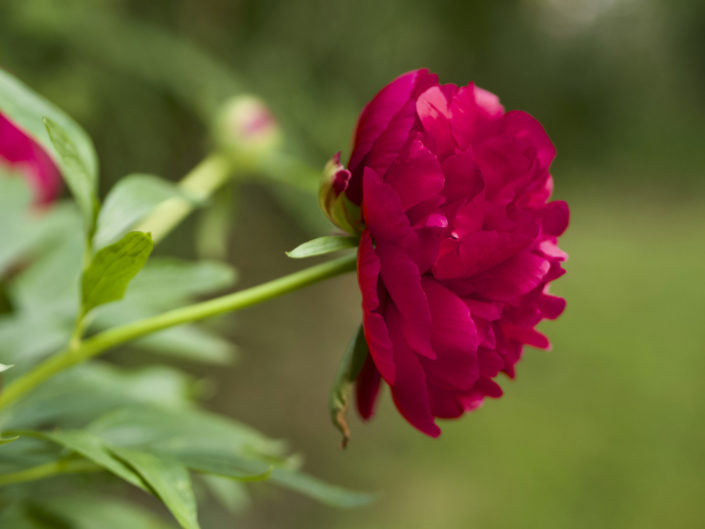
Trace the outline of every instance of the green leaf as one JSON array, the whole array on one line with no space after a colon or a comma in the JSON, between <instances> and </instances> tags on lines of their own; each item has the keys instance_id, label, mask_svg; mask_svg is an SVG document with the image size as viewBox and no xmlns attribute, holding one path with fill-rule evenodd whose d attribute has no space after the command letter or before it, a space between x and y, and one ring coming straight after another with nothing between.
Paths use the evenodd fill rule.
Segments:
<instances>
[{"instance_id":1,"label":"green leaf","mask_svg":"<svg viewBox=\"0 0 705 529\"><path fill-rule=\"evenodd\" d=\"M47 117L61 128L70 137L75 149L75 154L93 182L97 180L97 159L93 145L89 137L77 123L57 107L34 92L28 87L4 70L0 69L0 112L9 118L42 145L47 152L54 160L62 171L66 171L62 158L55 149L42 120Z\"/></svg>"},{"instance_id":2,"label":"green leaf","mask_svg":"<svg viewBox=\"0 0 705 529\"><path fill-rule=\"evenodd\" d=\"M281 441L272 440L247 425L201 410L172 410L154 406L128 406L114 411L95 421L90 427L92 431L115 445L138 447L156 447L175 456L188 450L192 454L207 454L222 457L231 454L274 462L281 462L285 447ZM260 466L256 472L261 473L267 469Z\"/></svg>"},{"instance_id":3,"label":"green leaf","mask_svg":"<svg viewBox=\"0 0 705 529\"><path fill-rule=\"evenodd\" d=\"M97 229L94 240L96 248L101 248L114 241L123 235L141 220L159 204L173 197L183 197L183 191L172 183L152 175L140 174L133 174L125 177L117 182L106 197L98 218Z\"/></svg>"},{"instance_id":4,"label":"green leaf","mask_svg":"<svg viewBox=\"0 0 705 529\"><path fill-rule=\"evenodd\" d=\"M254 477L267 472L272 465L270 481L330 505L340 507L353 507L366 504L374 499L374 495L353 491L329 484L293 469L276 466L286 464L287 460L282 459L283 447L281 443L268 439L255 430L231 420L198 410L170 412L144 406L139 408L125 408L108 415L92 424L91 430L116 446L128 446L143 450L153 451L172 457L187 467L199 471L216 471L240 480L247 475Z\"/></svg>"},{"instance_id":5,"label":"green leaf","mask_svg":"<svg viewBox=\"0 0 705 529\"><path fill-rule=\"evenodd\" d=\"M19 434L40 438L56 443L82 456L131 484L144 490L148 490L139 474L123 463L121 459L116 458L101 438L87 431L81 430L65 430L63 431L44 432L34 431L20 431Z\"/></svg>"},{"instance_id":6,"label":"green leaf","mask_svg":"<svg viewBox=\"0 0 705 529\"><path fill-rule=\"evenodd\" d=\"M347 508L352 508L366 505L376 500L377 495L373 494L354 491L334 485L329 484L312 476L293 470L281 468L275 468L272 473L270 480L275 483L310 497L321 502L334 507Z\"/></svg>"},{"instance_id":7,"label":"green leaf","mask_svg":"<svg viewBox=\"0 0 705 529\"><path fill-rule=\"evenodd\" d=\"M344 250L356 247L359 243L358 238L350 236L324 236L306 242L298 246L294 249L286 253L287 257L298 259L327 254L333 252Z\"/></svg>"},{"instance_id":8,"label":"green leaf","mask_svg":"<svg viewBox=\"0 0 705 529\"><path fill-rule=\"evenodd\" d=\"M195 262L174 258L156 258L149 261L139 275L134 280L127 298L149 301L152 306L162 307L189 300L192 296L198 296L207 294L230 287L237 281L237 272L227 264L216 261L199 261Z\"/></svg>"},{"instance_id":9,"label":"green leaf","mask_svg":"<svg viewBox=\"0 0 705 529\"><path fill-rule=\"evenodd\" d=\"M93 361L75 367L54 377L19 402L10 410L2 415L2 428L7 430L34 429L43 424L60 424L64 427L82 426L119 407L133 405L137 407L154 406L165 414L170 410L181 410L193 407L193 399L196 388L194 380L186 374L168 366L152 366L135 370L123 368L97 361Z\"/></svg>"},{"instance_id":10,"label":"green leaf","mask_svg":"<svg viewBox=\"0 0 705 529\"><path fill-rule=\"evenodd\" d=\"M19 439L21 437L18 435L13 435L5 437L5 436L0 435L0 445L2 445L10 443Z\"/></svg>"},{"instance_id":11,"label":"green leaf","mask_svg":"<svg viewBox=\"0 0 705 529\"><path fill-rule=\"evenodd\" d=\"M52 238L53 245L35 258L12 282L9 289L13 300L25 316L34 315L38 312L58 314L67 319L73 319L78 310L80 275L82 267L82 256L85 240L80 230L81 222L77 211L73 208L67 211L67 228Z\"/></svg>"},{"instance_id":12,"label":"green leaf","mask_svg":"<svg viewBox=\"0 0 705 529\"><path fill-rule=\"evenodd\" d=\"M165 356L196 362L218 365L225 365L232 364L237 357L237 347L225 339L201 326L191 325L182 325L149 335L134 342L135 346Z\"/></svg>"},{"instance_id":13,"label":"green leaf","mask_svg":"<svg viewBox=\"0 0 705 529\"><path fill-rule=\"evenodd\" d=\"M184 529L199 529L196 502L187 468L174 460L131 449L112 447L112 452L138 473L164 503Z\"/></svg>"},{"instance_id":14,"label":"green leaf","mask_svg":"<svg viewBox=\"0 0 705 529\"><path fill-rule=\"evenodd\" d=\"M126 501L85 491L73 491L69 494L52 494L42 498L32 498L28 509L43 519L53 518L73 529L168 529L173 526L163 521L144 508ZM16 529L13 524L6 527Z\"/></svg>"},{"instance_id":15,"label":"green leaf","mask_svg":"<svg viewBox=\"0 0 705 529\"><path fill-rule=\"evenodd\" d=\"M0 316L0 361L6 364L12 364L16 367L4 376L11 378L15 377L40 358L64 345L70 336L70 326L68 322L60 322L51 314L44 312L21 311L17 314L11 314Z\"/></svg>"},{"instance_id":16,"label":"green leaf","mask_svg":"<svg viewBox=\"0 0 705 529\"><path fill-rule=\"evenodd\" d=\"M350 397L354 383L369 353L368 346L366 342L362 325L361 324L355 335L346 349L332 388L329 399L329 410L333 423L343 436L341 443L342 448L346 447L350 437L350 430L347 422L346 415L349 405Z\"/></svg>"},{"instance_id":17,"label":"green leaf","mask_svg":"<svg viewBox=\"0 0 705 529\"><path fill-rule=\"evenodd\" d=\"M121 299L123 297L129 283L145 264L153 248L153 242L150 235L142 232L130 232L117 242L106 247L97 252L82 277L82 313L85 314L97 306Z\"/></svg>"},{"instance_id":18,"label":"green leaf","mask_svg":"<svg viewBox=\"0 0 705 529\"><path fill-rule=\"evenodd\" d=\"M210 474L203 474L199 477L205 484L211 494L231 515L235 516L239 515L251 505L251 500L246 488L242 483L229 478Z\"/></svg>"},{"instance_id":19,"label":"green leaf","mask_svg":"<svg viewBox=\"0 0 705 529\"><path fill-rule=\"evenodd\" d=\"M11 268L54 241L66 230L72 229L71 220L71 213L69 209L61 206L51 208L39 216L32 206L32 192L27 178L4 175L0 165L0 226L2 226L2 244L0 244L0 276L4 276Z\"/></svg>"},{"instance_id":20,"label":"green leaf","mask_svg":"<svg viewBox=\"0 0 705 529\"><path fill-rule=\"evenodd\" d=\"M132 345L141 350L146 350L161 355L190 361L224 365L232 363L237 355L237 349L235 345L202 325L190 324L166 329L146 336L135 341ZM145 304L154 300L159 300L156 296L150 299L147 295L142 299L142 292L138 292L137 279L143 274L144 269L131 284L130 291L122 301L108 306L102 307L97 311L93 324L97 328L106 329L125 324L152 316L161 311L162 307L153 308ZM171 304L165 304L162 308L168 308ZM137 292L133 297L132 292Z\"/></svg>"},{"instance_id":21,"label":"green leaf","mask_svg":"<svg viewBox=\"0 0 705 529\"><path fill-rule=\"evenodd\" d=\"M68 131L49 117L44 117L43 121L55 150L59 157L59 162L64 178L76 201L83 216L84 226L89 236L93 233L95 226L95 220L99 209L97 194L97 173L88 166L89 162L82 157L78 146Z\"/></svg>"}]
</instances>

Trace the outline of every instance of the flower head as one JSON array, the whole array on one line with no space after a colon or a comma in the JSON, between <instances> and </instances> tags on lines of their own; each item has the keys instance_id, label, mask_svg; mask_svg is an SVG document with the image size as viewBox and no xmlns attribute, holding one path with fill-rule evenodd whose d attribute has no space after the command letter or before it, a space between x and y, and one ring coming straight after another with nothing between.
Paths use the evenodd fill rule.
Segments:
<instances>
[{"instance_id":1,"label":"flower head","mask_svg":"<svg viewBox=\"0 0 705 529\"><path fill-rule=\"evenodd\" d=\"M548 202L554 184L548 171L556 150L539 122L523 111L506 112L495 95L472 84L466 86L440 85L435 75L424 69L406 73L389 84L365 107L359 119L343 189L349 202L360 207L363 227L358 255L358 280L362 292L363 326L370 353L357 381L357 407L364 419L372 416L382 380L388 384L398 411L416 428L432 437L441 434L434 418L454 418L478 407L486 397L499 397L503 393L495 378L502 372L513 378L524 344L547 349L550 342L534 328L542 319L559 317L566 302L548 293L548 284L565 272L561 265L567 256L557 247L557 237L568 227L569 211L565 201Z\"/></svg>"},{"instance_id":2,"label":"flower head","mask_svg":"<svg viewBox=\"0 0 705 529\"><path fill-rule=\"evenodd\" d=\"M36 202L42 204L48 203L55 199L59 193L61 180L58 170L51 159L41 146L8 119L0 113L0 168L4 167L24 175L31 183L35 191Z\"/></svg>"}]
</instances>

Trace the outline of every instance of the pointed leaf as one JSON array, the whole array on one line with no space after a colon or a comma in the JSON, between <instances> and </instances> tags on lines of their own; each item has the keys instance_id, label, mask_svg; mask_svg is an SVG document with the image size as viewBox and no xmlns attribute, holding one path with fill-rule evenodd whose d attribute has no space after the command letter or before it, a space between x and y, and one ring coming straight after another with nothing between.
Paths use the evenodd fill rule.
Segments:
<instances>
[{"instance_id":1,"label":"pointed leaf","mask_svg":"<svg viewBox=\"0 0 705 529\"><path fill-rule=\"evenodd\" d=\"M74 529L168 529L174 526L165 522L145 508L133 503L85 490L81 491L73 490L64 494L60 493L48 495L40 498L35 496L31 501L30 509L44 520L51 519L57 519L57 524L53 527L70 527ZM16 527L7 525L13 529Z\"/></svg>"},{"instance_id":2,"label":"pointed leaf","mask_svg":"<svg viewBox=\"0 0 705 529\"><path fill-rule=\"evenodd\" d=\"M350 236L323 236L303 243L292 250L286 253L287 257L298 259L327 254L333 252L339 251L356 247L359 242L358 238Z\"/></svg>"},{"instance_id":3,"label":"pointed leaf","mask_svg":"<svg viewBox=\"0 0 705 529\"><path fill-rule=\"evenodd\" d=\"M154 207L167 200L174 197L183 197L183 191L172 183L155 176L144 174L131 174L118 181L106 197L98 218L97 229L95 236L95 247L101 248L114 241L123 235L147 215Z\"/></svg>"},{"instance_id":4,"label":"pointed leaf","mask_svg":"<svg viewBox=\"0 0 705 529\"><path fill-rule=\"evenodd\" d=\"M377 498L377 495L373 494L354 491L334 485L329 484L312 476L297 471L281 468L275 468L272 473L270 480L275 483L310 497L316 500L334 507L347 508L353 508L369 504Z\"/></svg>"},{"instance_id":5,"label":"pointed leaf","mask_svg":"<svg viewBox=\"0 0 705 529\"><path fill-rule=\"evenodd\" d=\"M148 490L140 475L127 466L110 452L101 438L89 432L82 430L66 430L49 432L33 431L20 431L19 434L44 439L60 445L84 457L129 483L144 490Z\"/></svg>"},{"instance_id":6,"label":"pointed leaf","mask_svg":"<svg viewBox=\"0 0 705 529\"><path fill-rule=\"evenodd\" d=\"M43 121L54 149L59 158L58 162L65 180L75 199L82 213L86 230L89 235L93 233L98 210L97 187L97 175L89 166L89 161L83 158L78 146L68 131L49 117L44 117Z\"/></svg>"},{"instance_id":7,"label":"pointed leaf","mask_svg":"<svg viewBox=\"0 0 705 529\"><path fill-rule=\"evenodd\" d=\"M187 469L175 460L163 457L158 457L152 454L130 449L113 447L112 452L139 474L172 513L175 518L184 529L200 529L197 518L196 500L192 489L190 477Z\"/></svg>"},{"instance_id":8,"label":"pointed leaf","mask_svg":"<svg viewBox=\"0 0 705 529\"><path fill-rule=\"evenodd\" d=\"M130 232L119 241L102 249L96 253L82 277L82 311L84 315L97 306L121 299L123 297L129 283L145 264L153 248L153 242L150 235L142 232Z\"/></svg>"}]
</instances>

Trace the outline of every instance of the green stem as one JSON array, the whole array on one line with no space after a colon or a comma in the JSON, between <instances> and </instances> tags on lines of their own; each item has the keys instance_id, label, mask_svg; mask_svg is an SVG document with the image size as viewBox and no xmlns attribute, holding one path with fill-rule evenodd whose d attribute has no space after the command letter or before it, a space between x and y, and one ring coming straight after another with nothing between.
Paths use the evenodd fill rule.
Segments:
<instances>
[{"instance_id":1,"label":"green stem","mask_svg":"<svg viewBox=\"0 0 705 529\"><path fill-rule=\"evenodd\" d=\"M179 185L188 198L175 197L164 202L155 208L153 212L134 228L138 231L150 232L155 243L159 242L191 212L199 203L208 199L215 191L229 180L232 169L231 161L226 155L218 154L211 154L203 160L183 178Z\"/></svg>"},{"instance_id":2,"label":"green stem","mask_svg":"<svg viewBox=\"0 0 705 529\"><path fill-rule=\"evenodd\" d=\"M356 256L353 254L301 270L291 274L241 291L210 300L166 312L162 314L102 332L83 341L75 348L69 347L49 358L24 375L10 383L0 395L0 411L48 379L68 368L121 344L170 327L199 320L248 307L329 278L355 270Z\"/></svg>"},{"instance_id":3,"label":"green stem","mask_svg":"<svg viewBox=\"0 0 705 529\"><path fill-rule=\"evenodd\" d=\"M4 486L42 479L49 477L70 473L92 472L102 470L99 466L89 461L80 459L72 459L68 460L64 459L40 465L19 471L0 475L0 486Z\"/></svg>"}]
</instances>

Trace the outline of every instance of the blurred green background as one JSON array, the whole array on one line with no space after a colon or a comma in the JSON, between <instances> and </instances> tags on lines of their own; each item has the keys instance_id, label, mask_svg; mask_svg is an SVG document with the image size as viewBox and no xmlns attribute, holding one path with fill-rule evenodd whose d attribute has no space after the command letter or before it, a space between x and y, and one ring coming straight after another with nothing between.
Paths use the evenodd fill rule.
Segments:
<instances>
[{"instance_id":1,"label":"blurred green background","mask_svg":"<svg viewBox=\"0 0 705 529\"><path fill-rule=\"evenodd\" d=\"M347 154L356 117L363 104L385 83L406 70L424 66L437 72L442 81L463 84L471 80L500 95L505 106L527 110L542 122L559 150L553 171L557 196L571 202L572 224L561 245L571 254L567 274L553 289L569 300L565 316L542 327L555 345L550 353L527 349L515 381L504 381L505 397L456 422L445 422L440 440L425 439L398 417L386 393L376 419L365 426L354 419L352 445L342 453L327 414L327 393L345 345L359 322L359 298L353 276L337 279L232 317L229 333L243 351L238 366L222 369L192 368L218 385L210 406L283 438L306 454L309 471L335 482L384 494L373 507L340 512L292 495L255 488L253 506L235 521L213 505L201 509L204 527L279 528L479 527L486 528L630 528L705 527L705 325L705 9L700 0L610 0L380 1L216 0L84 1L0 0L0 64L75 117L94 138L102 165L102 191L127 172L150 172L177 180L209 150L209 120L216 103L241 90L258 94L270 104L286 132L287 148L317 169L338 149ZM245 286L300 267L282 252L328 229L313 197L250 182L239 187L230 215L233 230L228 240L228 257L239 269ZM159 253L192 256L199 222L197 216L169 237Z\"/></svg>"}]
</instances>

